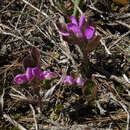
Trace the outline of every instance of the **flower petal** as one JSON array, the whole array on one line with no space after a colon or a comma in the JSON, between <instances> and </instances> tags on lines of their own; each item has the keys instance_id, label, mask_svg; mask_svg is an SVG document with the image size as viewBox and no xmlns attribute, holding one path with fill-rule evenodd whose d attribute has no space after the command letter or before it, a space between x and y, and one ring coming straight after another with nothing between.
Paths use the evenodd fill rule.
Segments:
<instances>
[{"instance_id":1,"label":"flower petal","mask_svg":"<svg viewBox=\"0 0 130 130\"><path fill-rule=\"evenodd\" d=\"M45 78L43 74L42 75L41 73L39 78L42 80L46 79Z\"/></svg>"},{"instance_id":2,"label":"flower petal","mask_svg":"<svg viewBox=\"0 0 130 130\"><path fill-rule=\"evenodd\" d=\"M82 28L82 27L85 22L85 17L83 13L80 17L79 22L79 27Z\"/></svg>"},{"instance_id":3,"label":"flower petal","mask_svg":"<svg viewBox=\"0 0 130 130\"><path fill-rule=\"evenodd\" d=\"M19 74L15 76L14 81L14 82L18 84L22 84L26 82L27 80L26 75L24 74Z\"/></svg>"},{"instance_id":4,"label":"flower petal","mask_svg":"<svg viewBox=\"0 0 130 130\"><path fill-rule=\"evenodd\" d=\"M39 68L36 67L32 69L32 72L33 76L38 78L43 79L43 76L42 76Z\"/></svg>"},{"instance_id":5,"label":"flower petal","mask_svg":"<svg viewBox=\"0 0 130 130\"><path fill-rule=\"evenodd\" d=\"M42 73L45 75L46 75L50 72L47 70L46 70Z\"/></svg>"},{"instance_id":6,"label":"flower petal","mask_svg":"<svg viewBox=\"0 0 130 130\"><path fill-rule=\"evenodd\" d=\"M32 68L27 68L26 71L26 76L28 81L32 80L34 77L34 75L32 73Z\"/></svg>"},{"instance_id":7,"label":"flower petal","mask_svg":"<svg viewBox=\"0 0 130 130\"><path fill-rule=\"evenodd\" d=\"M77 85L82 86L84 85L84 80L82 78L78 77L76 80Z\"/></svg>"},{"instance_id":8,"label":"flower petal","mask_svg":"<svg viewBox=\"0 0 130 130\"><path fill-rule=\"evenodd\" d=\"M69 32L60 31L60 33L64 36L69 36L70 35Z\"/></svg>"},{"instance_id":9,"label":"flower petal","mask_svg":"<svg viewBox=\"0 0 130 130\"><path fill-rule=\"evenodd\" d=\"M66 27L68 31L72 31L75 35L81 35L81 29L76 25L72 23L68 23L66 26Z\"/></svg>"},{"instance_id":10,"label":"flower petal","mask_svg":"<svg viewBox=\"0 0 130 130\"><path fill-rule=\"evenodd\" d=\"M54 74L53 72L49 72L48 77L50 79L52 79Z\"/></svg>"},{"instance_id":11,"label":"flower petal","mask_svg":"<svg viewBox=\"0 0 130 130\"><path fill-rule=\"evenodd\" d=\"M45 79L50 80L51 80L53 76L53 72L50 72L47 70L48 71L44 71L43 74L45 78Z\"/></svg>"},{"instance_id":12,"label":"flower petal","mask_svg":"<svg viewBox=\"0 0 130 130\"><path fill-rule=\"evenodd\" d=\"M63 79L63 83L66 85L72 85L74 80L71 76L67 76Z\"/></svg>"},{"instance_id":13,"label":"flower petal","mask_svg":"<svg viewBox=\"0 0 130 130\"><path fill-rule=\"evenodd\" d=\"M85 31L85 35L87 39L91 39L94 35L95 33L95 28L92 26L88 26Z\"/></svg>"},{"instance_id":14,"label":"flower petal","mask_svg":"<svg viewBox=\"0 0 130 130\"><path fill-rule=\"evenodd\" d=\"M70 16L70 18L72 21L72 23L78 26L78 23L75 17L74 16Z\"/></svg>"}]
</instances>

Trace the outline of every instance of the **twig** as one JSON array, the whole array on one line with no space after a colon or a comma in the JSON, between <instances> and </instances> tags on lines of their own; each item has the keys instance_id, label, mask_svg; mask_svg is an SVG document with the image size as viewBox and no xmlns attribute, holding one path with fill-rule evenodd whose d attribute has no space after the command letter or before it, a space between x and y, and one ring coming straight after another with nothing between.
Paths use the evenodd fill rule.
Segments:
<instances>
[{"instance_id":1,"label":"twig","mask_svg":"<svg viewBox=\"0 0 130 130\"><path fill-rule=\"evenodd\" d=\"M35 130L38 130L38 124L37 123L35 111L32 105L31 104L29 105L32 110L34 119L35 125Z\"/></svg>"},{"instance_id":2,"label":"twig","mask_svg":"<svg viewBox=\"0 0 130 130\"><path fill-rule=\"evenodd\" d=\"M12 88L13 90L22 96L27 99L24 94L23 94L19 91L14 88L13 86Z\"/></svg>"},{"instance_id":3,"label":"twig","mask_svg":"<svg viewBox=\"0 0 130 130\"><path fill-rule=\"evenodd\" d=\"M115 75L111 75L110 78L112 80L116 81L117 82L124 85L124 86L128 86L129 85L129 81L126 80L129 80L129 79L125 79L125 81ZM107 79L107 77L103 75L100 74L92 74L92 77L98 77L98 78ZM124 78L128 78L123 76ZM127 82L126 82L127 81Z\"/></svg>"},{"instance_id":4,"label":"twig","mask_svg":"<svg viewBox=\"0 0 130 130\"><path fill-rule=\"evenodd\" d=\"M125 80L128 84L130 84L130 80L128 78L124 73L123 76Z\"/></svg>"},{"instance_id":5,"label":"twig","mask_svg":"<svg viewBox=\"0 0 130 130\"><path fill-rule=\"evenodd\" d=\"M52 7L53 5L54 7L54 3L53 0L49 0Z\"/></svg>"},{"instance_id":6,"label":"twig","mask_svg":"<svg viewBox=\"0 0 130 130\"><path fill-rule=\"evenodd\" d=\"M3 31L0 27L0 34L8 35L16 38L16 39L24 41L29 45L33 46L30 42L22 37L20 37L12 33L7 32Z\"/></svg>"},{"instance_id":7,"label":"twig","mask_svg":"<svg viewBox=\"0 0 130 130\"><path fill-rule=\"evenodd\" d=\"M1 10L0 9L0 13L7 9L10 5L16 1L17 0L12 0L10 3Z\"/></svg>"},{"instance_id":8,"label":"twig","mask_svg":"<svg viewBox=\"0 0 130 130\"><path fill-rule=\"evenodd\" d=\"M127 118L127 114L123 113L123 114L114 115L110 115L112 116L110 117L96 118L94 121L95 122L106 122L111 121L111 119L115 120L124 119L122 118ZM94 119L88 118L84 118L88 121L86 122L92 122L93 120ZM108 128L108 130L109 130L109 129Z\"/></svg>"},{"instance_id":9,"label":"twig","mask_svg":"<svg viewBox=\"0 0 130 130\"><path fill-rule=\"evenodd\" d=\"M1 96L0 95L0 99L1 111L3 112L4 100L3 98L5 93L5 88L3 88L3 92Z\"/></svg>"},{"instance_id":10,"label":"twig","mask_svg":"<svg viewBox=\"0 0 130 130\"><path fill-rule=\"evenodd\" d=\"M102 38L100 41L101 43L104 47L106 51L109 55L113 55L112 54L106 46L104 41L103 40Z\"/></svg>"},{"instance_id":11,"label":"twig","mask_svg":"<svg viewBox=\"0 0 130 130\"><path fill-rule=\"evenodd\" d=\"M6 119L16 127L20 129L21 130L28 130L25 128L20 124L13 119L11 119L11 117L9 115L5 114L2 116Z\"/></svg>"},{"instance_id":12,"label":"twig","mask_svg":"<svg viewBox=\"0 0 130 130\"><path fill-rule=\"evenodd\" d=\"M130 29L130 25L125 23L121 21L115 21L115 22L124 26L128 28L129 29Z\"/></svg>"},{"instance_id":13,"label":"twig","mask_svg":"<svg viewBox=\"0 0 130 130\"><path fill-rule=\"evenodd\" d=\"M116 20L121 19L130 18L130 13L126 13L124 14L123 12L123 15L119 15L118 13L118 16L114 19L118 19Z\"/></svg>"},{"instance_id":14,"label":"twig","mask_svg":"<svg viewBox=\"0 0 130 130\"><path fill-rule=\"evenodd\" d=\"M101 14L103 14L103 12L97 9L93 6L92 5L88 5L86 6L93 10Z\"/></svg>"},{"instance_id":15,"label":"twig","mask_svg":"<svg viewBox=\"0 0 130 130\"><path fill-rule=\"evenodd\" d=\"M40 12L41 11L43 4L44 0L41 0L40 8Z\"/></svg>"},{"instance_id":16,"label":"twig","mask_svg":"<svg viewBox=\"0 0 130 130\"><path fill-rule=\"evenodd\" d=\"M112 93L110 93L110 97L119 104L121 105L124 110L127 114L127 123L126 130L129 130L129 124L130 116L128 111L125 105L119 101L114 97Z\"/></svg>"},{"instance_id":17,"label":"twig","mask_svg":"<svg viewBox=\"0 0 130 130\"><path fill-rule=\"evenodd\" d=\"M109 49L110 49L115 45L126 36L130 33L130 29L129 31L122 35L110 46L109 45Z\"/></svg>"},{"instance_id":18,"label":"twig","mask_svg":"<svg viewBox=\"0 0 130 130\"><path fill-rule=\"evenodd\" d=\"M27 5L25 4L23 8L19 17L18 18L17 23L16 21L15 31L17 29L20 19Z\"/></svg>"},{"instance_id":19,"label":"twig","mask_svg":"<svg viewBox=\"0 0 130 130\"><path fill-rule=\"evenodd\" d=\"M97 106L100 111L101 116L102 115L105 115L106 112L107 111L103 109L99 103L99 101L96 101Z\"/></svg>"},{"instance_id":20,"label":"twig","mask_svg":"<svg viewBox=\"0 0 130 130\"><path fill-rule=\"evenodd\" d=\"M10 96L14 99L19 100L27 100L27 98L22 96L13 94L11 92Z\"/></svg>"},{"instance_id":21,"label":"twig","mask_svg":"<svg viewBox=\"0 0 130 130\"><path fill-rule=\"evenodd\" d=\"M45 13L42 11L41 11L37 8L27 1L26 0L22 0L23 2L31 7L36 10L36 11L40 13L44 16L48 18L50 17Z\"/></svg>"}]
</instances>

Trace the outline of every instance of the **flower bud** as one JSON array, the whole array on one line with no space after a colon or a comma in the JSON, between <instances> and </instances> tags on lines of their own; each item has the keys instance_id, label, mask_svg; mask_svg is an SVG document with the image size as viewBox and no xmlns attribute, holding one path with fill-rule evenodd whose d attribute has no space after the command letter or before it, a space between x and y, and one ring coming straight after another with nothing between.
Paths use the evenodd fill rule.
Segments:
<instances>
[{"instance_id":1,"label":"flower bud","mask_svg":"<svg viewBox=\"0 0 130 130\"><path fill-rule=\"evenodd\" d=\"M19 74L15 76L14 81L14 82L18 84L22 84L26 82L27 80L27 78L25 74Z\"/></svg>"}]
</instances>

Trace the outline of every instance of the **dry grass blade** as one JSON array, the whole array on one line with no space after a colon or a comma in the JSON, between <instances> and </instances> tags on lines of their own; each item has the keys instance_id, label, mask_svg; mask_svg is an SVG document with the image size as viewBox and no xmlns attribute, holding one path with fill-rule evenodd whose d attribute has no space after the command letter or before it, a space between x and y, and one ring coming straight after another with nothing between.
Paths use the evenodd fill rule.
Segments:
<instances>
[{"instance_id":1,"label":"dry grass blade","mask_svg":"<svg viewBox=\"0 0 130 130\"><path fill-rule=\"evenodd\" d=\"M130 115L127 109L127 106L123 104L123 103L119 101L114 97L112 93L110 93L110 97L115 101L121 105L124 110L127 114L127 121L126 130L129 130L129 127Z\"/></svg>"},{"instance_id":2,"label":"dry grass blade","mask_svg":"<svg viewBox=\"0 0 130 130\"><path fill-rule=\"evenodd\" d=\"M21 130L28 130L25 128L20 124L13 119L7 114L3 114L3 117L16 127L20 129Z\"/></svg>"},{"instance_id":3,"label":"dry grass blade","mask_svg":"<svg viewBox=\"0 0 130 130\"><path fill-rule=\"evenodd\" d=\"M130 29L130 25L125 23L121 21L115 21L115 22L120 24L128 28L129 29ZM130 17L130 16L129 15L129 17Z\"/></svg>"},{"instance_id":4,"label":"dry grass blade","mask_svg":"<svg viewBox=\"0 0 130 130\"><path fill-rule=\"evenodd\" d=\"M89 122L105 122L103 123L113 120L119 120L126 119L127 118L127 114L123 113L116 115L112 115L109 117L101 118L97 118L94 120L91 118L87 118L85 119Z\"/></svg>"},{"instance_id":5,"label":"dry grass blade","mask_svg":"<svg viewBox=\"0 0 130 130\"><path fill-rule=\"evenodd\" d=\"M0 102L1 108L1 112L3 112L4 100L5 88L3 88L3 92L1 96L0 97Z\"/></svg>"},{"instance_id":6,"label":"dry grass blade","mask_svg":"<svg viewBox=\"0 0 130 130\"><path fill-rule=\"evenodd\" d=\"M42 14L44 16L48 18L48 15L46 13L42 12L37 8L27 1L26 0L22 0L23 2L31 7L35 10Z\"/></svg>"},{"instance_id":7,"label":"dry grass blade","mask_svg":"<svg viewBox=\"0 0 130 130\"><path fill-rule=\"evenodd\" d=\"M104 47L107 53L107 54L112 55L112 54L106 46L103 40L101 39L100 41L101 43Z\"/></svg>"},{"instance_id":8,"label":"dry grass blade","mask_svg":"<svg viewBox=\"0 0 130 130\"><path fill-rule=\"evenodd\" d=\"M32 110L34 119L35 125L35 129L38 130L38 126L36 116L35 111L32 105L30 105L30 107Z\"/></svg>"},{"instance_id":9,"label":"dry grass blade","mask_svg":"<svg viewBox=\"0 0 130 130\"><path fill-rule=\"evenodd\" d=\"M10 3L1 10L0 9L0 13L7 9L10 5L14 3L16 0L11 0L13 1L9 2Z\"/></svg>"},{"instance_id":10,"label":"dry grass blade","mask_svg":"<svg viewBox=\"0 0 130 130\"><path fill-rule=\"evenodd\" d=\"M64 74L63 74L58 82L47 91L44 97L46 99L50 98L54 91L56 87L57 86L61 83L66 73L67 69L66 67L66 70Z\"/></svg>"},{"instance_id":11,"label":"dry grass blade","mask_svg":"<svg viewBox=\"0 0 130 130\"><path fill-rule=\"evenodd\" d=\"M126 36L130 34L130 30L124 34L119 37L121 38L118 38L110 47L109 45L109 49L110 49L114 46L121 40Z\"/></svg>"}]
</instances>

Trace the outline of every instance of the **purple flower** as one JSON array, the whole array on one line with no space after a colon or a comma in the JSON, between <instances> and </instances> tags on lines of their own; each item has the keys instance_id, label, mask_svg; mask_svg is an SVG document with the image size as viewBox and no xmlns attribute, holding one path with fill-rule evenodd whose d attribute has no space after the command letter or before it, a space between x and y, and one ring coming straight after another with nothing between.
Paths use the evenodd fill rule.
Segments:
<instances>
[{"instance_id":1,"label":"purple flower","mask_svg":"<svg viewBox=\"0 0 130 130\"><path fill-rule=\"evenodd\" d=\"M15 76L14 81L14 82L18 84L22 84L26 82L27 80L27 78L25 74L19 74Z\"/></svg>"},{"instance_id":2,"label":"purple flower","mask_svg":"<svg viewBox=\"0 0 130 130\"><path fill-rule=\"evenodd\" d=\"M82 78L78 77L75 82L78 84L76 85L83 86L84 84L84 80Z\"/></svg>"},{"instance_id":3,"label":"purple flower","mask_svg":"<svg viewBox=\"0 0 130 130\"><path fill-rule=\"evenodd\" d=\"M67 24L66 23L66 28L68 32L61 31L61 34L64 36L69 36L71 31L76 35L76 36L81 37L85 39L86 37L86 39L90 39L94 36L95 32L95 28L92 26L87 26L86 22L85 21L85 17L83 13L80 17L79 22L79 24L77 21L75 17L74 16L70 16L70 18L72 22Z\"/></svg>"},{"instance_id":4,"label":"purple flower","mask_svg":"<svg viewBox=\"0 0 130 130\"><path fill-rule=\"evenodd\" d=\"M25 75L26 75L27 80L30 81L34 78L34 76L32 72L32 68L27 68L26 71Z\"/></svg>"},{"instance_id":5,"label":"purple flower","mask_svg":"<svg viewBox=\"0 0 130 130\"><path fill-rule=\"evenodd\" d=\"M74 79L70 76L66 76L63 80L63 83L66 85L72 85L74 83Z\"/></svg>"},{"instance_id":6,"label":"purple flower","mask_svg":"<svg viewBox=\"0 0 130 130\"><path fill-rule=\"evenodd\" d=\"M53 72L45 71L44 70L43 74L45 78L45 79L50 80L51 80L53 76Z\"/></svg>"},{"instance_id":7,"label":"purple flower","mask_svg":"<svg viewBox=\"0 0 130 130\"><path fill-rule=\"evenodd\" d=\"M44 71L43 74L45 78L45 79L50 80L53 78L60 76L59 75L59 73L57 72L50 72L47 70L48 71Z\"/></svg>"},{"instance_id":8,"label":"purple flower","mask_svg":"<svg viewBox=\"0 0 130 130\"><path fill-rule=\"evenodd\" d=\"M44 80L44 75L42 74L41 73L39 68L36 67L32 69L32 73L34 77Z\"/></svg>"}]
</instances>

